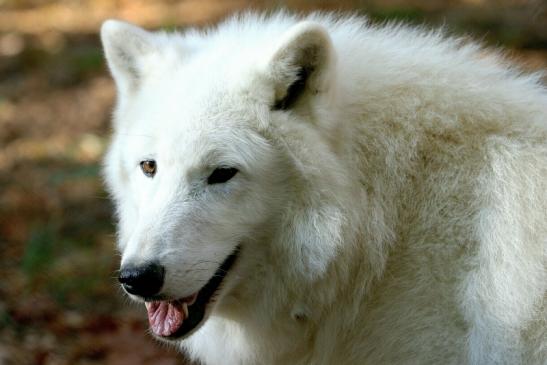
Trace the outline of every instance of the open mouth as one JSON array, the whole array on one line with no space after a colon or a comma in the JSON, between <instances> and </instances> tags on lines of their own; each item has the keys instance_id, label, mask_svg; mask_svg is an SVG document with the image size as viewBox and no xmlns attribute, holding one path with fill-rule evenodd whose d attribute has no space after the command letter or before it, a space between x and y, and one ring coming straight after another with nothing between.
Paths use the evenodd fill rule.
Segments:
<instances>
[{"instance_id":1,"label":"open mouth","mask_svg":"<svg viewBox=\"0 0 547 365\"><path fill-rule=\"evenodd\" d=\"M239 253L239 247L237 247L232 254L228 256L205 285L197 292L187 297L178 300L148 301L145 303L147 310L149 322L152 332L159 337L167 339L179 339L190 334L194 330L204 321L210 303L214 302L214 297L229 270L233 265Z\"/></svg>"}]
</instances>

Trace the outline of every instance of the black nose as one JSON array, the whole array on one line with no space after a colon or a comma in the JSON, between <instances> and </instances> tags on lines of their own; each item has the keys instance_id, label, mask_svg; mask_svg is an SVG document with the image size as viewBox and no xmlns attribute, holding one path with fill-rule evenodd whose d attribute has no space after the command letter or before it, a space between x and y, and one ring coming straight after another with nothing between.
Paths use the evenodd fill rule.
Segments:
<instances>
[{"instance_id":1,"label":"black nose","mask_svg":"<svg viewBox=\"0 0 547 365\"><path fill-rule=\"evenodd\" d=\"M156 263L149 263L144 265L138 266L125 267L121 269L118 279L126 291L132 294L144 297L149 297L159 293L163 284L164 278L164 268L160 265Z\"/></svg>"}]
</instances>

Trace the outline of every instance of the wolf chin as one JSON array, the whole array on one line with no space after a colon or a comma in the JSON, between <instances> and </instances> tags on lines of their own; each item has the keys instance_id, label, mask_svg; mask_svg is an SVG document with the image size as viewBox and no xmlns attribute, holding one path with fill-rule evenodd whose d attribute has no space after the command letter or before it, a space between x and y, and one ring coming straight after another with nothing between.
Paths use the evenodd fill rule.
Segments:
<instances>
[{"instance_id":1,"label":"wolf chin","mask_svg":"<svg viewBox=\"0 0 547 365\"><path fill-rule=\"evenodd\" d=\"M112 141L104 163L105 180L117 207L119 249L121 253L120 281L130 297L145 304L153 336L181 349L203 364L543 364L547 363L546 287L547 195L547 93L538 74L525 75L496 55L464 40L446 37L442 32L392 25L373 26L365 18L313 14L301 17L281 13L265 16L250 13L236 16L208 30L189 29L180 33L150 32L121 21L107 20L100 29L105 55L118 90Z\"/></svg>"}]
</instances>

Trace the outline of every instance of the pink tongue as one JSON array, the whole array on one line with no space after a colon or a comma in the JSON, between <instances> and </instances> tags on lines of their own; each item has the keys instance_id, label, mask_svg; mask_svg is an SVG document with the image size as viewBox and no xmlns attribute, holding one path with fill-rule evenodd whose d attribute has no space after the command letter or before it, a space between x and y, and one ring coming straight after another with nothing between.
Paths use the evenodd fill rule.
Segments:
<instances>
[{"instance_id":1,"label":"pink tongue","mask_svg":"<svg viewBox=\"0 0 547 365\"><path fill-rule=\"evenodd\" d=\"M181 326L184 320L184 313L182 307L182 303L172 302L156 302L146 303L147 310L150 327L155 334L159 336L169 336L176 332Z\"/></svg>"}]
</instances>

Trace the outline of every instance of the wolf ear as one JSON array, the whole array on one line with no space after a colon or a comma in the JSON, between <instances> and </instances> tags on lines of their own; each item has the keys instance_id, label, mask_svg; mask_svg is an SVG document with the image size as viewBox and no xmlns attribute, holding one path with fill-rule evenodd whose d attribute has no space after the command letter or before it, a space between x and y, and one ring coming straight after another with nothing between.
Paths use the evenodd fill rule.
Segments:
<instances>
[{"instance_id":1,"label":"wolf ear","mask_svg":"<svg viewBox=\"0 0 547 365\"><path fill-rule=\"evenodd\" d=\"M101 39L107 62L118 88L119 92L126 93L135 89L143 76L144 71L142 65L142 61L145 56L152 53L155 49L153 39L153 35L143 29L125 22L114 20L107 20L102 24L101 31Z\"/></svg>"},{"instance_id":2,"label":"wolf ear","mask_svg":"<svg viewBox=\"0 0 547 365\"><path fill-rule=\"evenodd\" d=\"M325 28L319 24L305 20L289 29L276 46L266 65L267 76L273 81L275 89L275 97L273 105L273 110L286 110L291 108L306 94L316 94L324 90L328 83L328 76L333 63L334 53L330 38Z\"/></svg>"}]
</instances>

